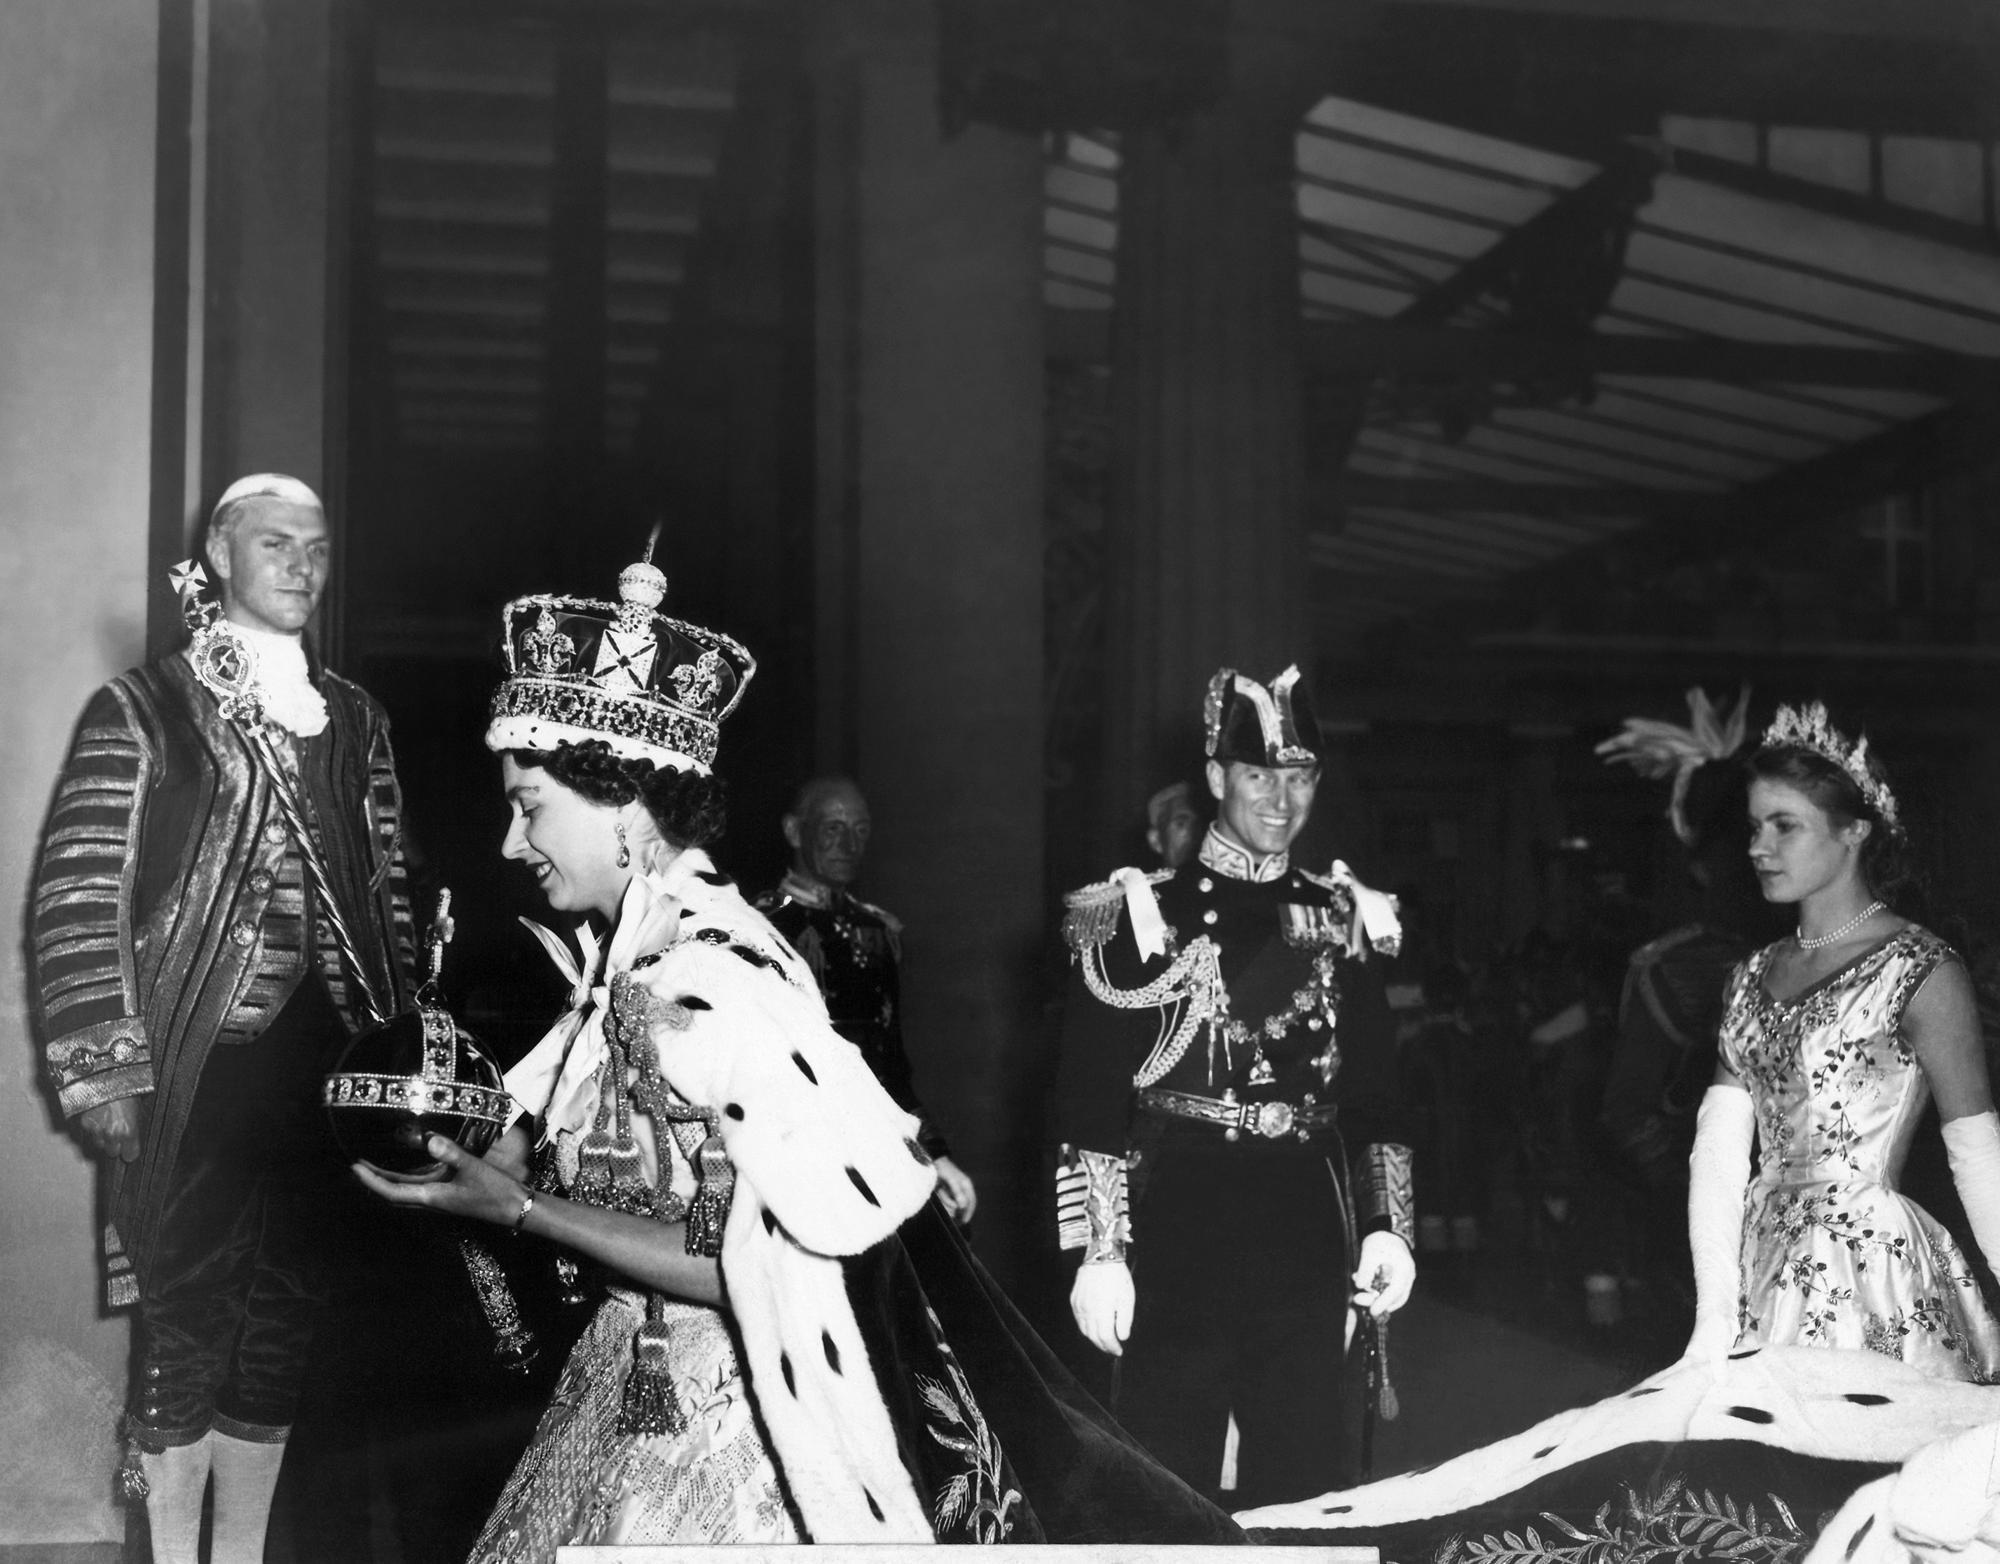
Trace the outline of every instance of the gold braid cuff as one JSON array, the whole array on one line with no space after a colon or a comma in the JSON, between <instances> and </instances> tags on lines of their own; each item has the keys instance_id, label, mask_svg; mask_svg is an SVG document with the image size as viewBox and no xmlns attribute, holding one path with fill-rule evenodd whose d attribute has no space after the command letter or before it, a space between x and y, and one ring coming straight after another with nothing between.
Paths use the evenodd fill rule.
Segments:
<instances>
[{"instance_id":1,"label":"gold braid cuff","mask_svg":"<svg viewBox=\"0 0 2000 1564\"><path fill-rule=\"evenodd\" d=\"M1374 1219L1387 1217L1391 1230L1415 1251L1415 1214L1413 1176L1413 1154L1410 1148L1398 1144L1378 1143L1366 1146L1357 1161L1356 1175L1358 1215L1364 1227Z\"/></svg>"},{"instance_id":2,"label":"gold braid cuff","mask_svg":"<svg viewBox=\"0 0 2000 1564\"><path fill-rule=\"evenodd\" d=\"M1083 1262L1124 1261L1131 1240L1127 1160L1105 1153L1066 1147L1056 1175L1059 1249L1083 1249Z\"/></svg>"}]
</instances>

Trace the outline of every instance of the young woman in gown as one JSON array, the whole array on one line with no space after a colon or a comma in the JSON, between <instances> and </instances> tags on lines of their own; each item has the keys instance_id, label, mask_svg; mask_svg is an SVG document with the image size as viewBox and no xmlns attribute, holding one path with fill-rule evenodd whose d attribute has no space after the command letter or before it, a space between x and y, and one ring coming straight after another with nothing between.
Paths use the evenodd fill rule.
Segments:
<instances>
[{"instance_id":1,"label":"young woman in gown","mask_svg":"<svg viewBox=\"0 0 2000 1564\"><path fill-rule=\"evenodd\" d=\"M1920 1117L1935 1097L1955 1183L1982 1252L2000 1259L2000 1142L1969 979L1945 942L1890 908L1905 880L1906 839L1896 799L1862 741L1850 744L1818 705L1781 711L1749 763L1749 853L1767 900L1797 909L1797 932L1751 955L1729 977L1714 1080L1703 1098L1690 1165L1689 1232L1697 1289L1696 1327L1682 1359L1630 1389L1424 1471L1237 1518L1272 1541L1370 1541L1388 1564L1506 1558L1512 1564L1590 1564L1607 1557L1727 1557L1749 1564L1907 1557L1900 1539L1958 1535L1971 1489L1896 1471L1904 1461L1959 1471L2000 1426L2000 1334L1957 1243L1896 1186ZM1980 1477L2000 1498L2000 1471Z\"/></svg>"},{"instance_id":2,"label":"young woman in gown","mask_svg":"<svg viewBox=\"0 0 2000 1564\"><path fill-rule=\"evenodd\" d=\"M995 1286L931 1199L937 1178L905 1115L829 1023L810 971L704 851L723 826L722 786L709 772L721 725L755 666L729 639L656 613L665 580L647 563L620 576L621 604L555 597L517 599L507 610L509 678L496 694L487 743L499 755L511 819L503 853L528 867L553 909L574 920L581 961L555 935L537 931L572 985L572 1008L506 1078L522 1118L483 1159L433 1136L441 1175L416 1181L355 1169L385 1200L454 1213L547 1238L608 1268L616 1282L567 1363L551 1404L473 1551L475 1561L549 1561L563 1543L1242 1541L1235 1525L1148 1457L1087 1396Z\"/></svg>"},{"instance_id":3,"label":"young woman in gown","mask_svg":"<svg viewBox=\"0 0 2000 1564\"><path fill-rule=\"evenodd\" d=\"M1933 1375L1989 1383L2000 1377L2000 1327L1982 1299L1972 1266L1946 1229L1896 1187L1921 1117L1935 1097L1956 1187L1986 1259L2000 1261L2000 1142L1972 986L1962 962L1944 941L1892 907L1905 880L1906 837L1894 795L1861 744L1850 745L1817 707L1782 714L1750 762L1750 858L1768 900L1798 908L1797 932L1755 953L1734 972L1726 995L1716 1078L1702 1104L1691 1170L1689 1220L1698 1298L1693 1350L1711 1355L1758 1343L1863 1349L1902 1359Z\"/></svg>"}]
</instances>

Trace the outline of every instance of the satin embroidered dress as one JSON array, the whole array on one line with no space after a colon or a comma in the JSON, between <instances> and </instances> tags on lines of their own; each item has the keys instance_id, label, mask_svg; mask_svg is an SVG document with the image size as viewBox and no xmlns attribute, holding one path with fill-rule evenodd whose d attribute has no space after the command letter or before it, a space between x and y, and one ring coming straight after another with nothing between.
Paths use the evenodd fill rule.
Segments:
<instances>
[{"instance_id":1,"label":"satin embroidered dress","mask_svg":"<svg viewBox=\"0 0 2000 1564\"><path fill-rule=\"evenodd\" d=\"M1902 1026L1906 1006L1928 976L1955 954L1939 937L1913 924L1841 971L1787 1001L1773 998L1763 979L1777 945L1751 956L1731 977L1721 1030L1720 1055L1751 1092L1758 1128L1758 1158L1746 1199L1740 1254L1739 1344L1770 1343L1866 1349L1901 1359L1939 1377L1992 1382L2000 1378L2000 1325L1986 1307L1967 1258L1944 1227L1896 1188L1931 1090Z\"/></svg>"}]
</instances>

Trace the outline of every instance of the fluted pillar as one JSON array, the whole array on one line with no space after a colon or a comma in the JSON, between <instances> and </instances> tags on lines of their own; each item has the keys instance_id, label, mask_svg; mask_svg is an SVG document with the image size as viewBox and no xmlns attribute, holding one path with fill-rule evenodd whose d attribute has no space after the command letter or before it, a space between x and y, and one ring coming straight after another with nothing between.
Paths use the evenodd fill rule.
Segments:
<instances>
[{"instance_id":1,"label":"fluted pillar","mask_svg":"<svg viewBox=\"0 0 2000 1564\"><path fill-rule=\"evenodd\" d=\"M1203 683L1223 663L1266 680L1290 660L1308 666L1298 239L1294 179L1295 127L1314 96L1277 40L1241 35L1231 37L1231 91L1216 108L1180 122L1132 131L1123 138L1112 359L1113 443L1105 570L1106 751L1099 835L1108 842L1129 829L1152 788L1185 770L1198 735Z\"/></svg>"}]
</instances>

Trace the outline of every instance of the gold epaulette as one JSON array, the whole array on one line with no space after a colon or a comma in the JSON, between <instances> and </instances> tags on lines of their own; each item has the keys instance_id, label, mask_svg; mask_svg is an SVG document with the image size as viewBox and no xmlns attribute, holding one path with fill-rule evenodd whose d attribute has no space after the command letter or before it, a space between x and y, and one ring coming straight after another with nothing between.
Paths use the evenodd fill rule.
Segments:
<instances>
[{"instance_id":1,"label":"gold epaulette","mask_svg":"<svg viewBox=\"0 0 2000 1564\"><path fill-rule=\"evenodd\" d=\"M1123 881L1115 877L1068 892L1064 899L1066 909L1063 924L1063 938L1071 950L1079 954L1104 946L1115 936L1125 905L1125 887ZM1172 869L1148 871L1146 878L1150 886L1156 886L1173 877Z\"/></svg>"}]
</instances>

